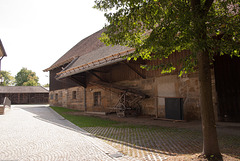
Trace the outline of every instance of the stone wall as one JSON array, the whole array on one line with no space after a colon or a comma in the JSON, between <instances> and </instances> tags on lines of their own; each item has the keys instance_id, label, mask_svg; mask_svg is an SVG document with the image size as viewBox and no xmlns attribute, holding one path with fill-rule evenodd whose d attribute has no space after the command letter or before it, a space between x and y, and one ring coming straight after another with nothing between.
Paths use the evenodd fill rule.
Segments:
<instances>
[{"instance_id":1,"label":"stone wall","mask_svg":"<svg viewBox=\"0 0 240 161\"><path fill-rule=\"evenodd\" d=\"M84 88L79 86L78 87L74 87L66 89L57 90L53 91L50 91L49 96L49 100L50 106L58 106L63 107L80 110L83 111L85 110L84 101ZM75 92L76 93L76 97L73 97L73 93Z\"/></svg>"},{"instance_id":2,"label":"stone wall","mask_svg":"<svg viewBox=\"0 0 240 161\"><path fill-rule=\"evenodd\" d=\"M101 88L97 86L91 86L86 89L86 97L87 111L94 112L110 112L110 109L114 107L118 100L118 94L108 89ZM100 103L99 105L94 105L94 93L96 93L97 92L101 94Z\"/></svg>"},{"instance_id":3,"label":"stone wall","mask_svg":"<svg viewBox=\"0 0 240 161\"><path fill-rule=\"evenodd\" d=\"M165 98L182 98L183 102L183 112L184 120L201 120L200 107L200 91L199 86L198 73L193 73L195 74L190 74L180 78L178 75L167 75L148 79L144 79L118 82L119 85L125 86L136 89L140 90L146 94L147 94L151 97L141 101L142 109L142 114L149 115L153 115L161 118L165 118ZM212 70L212 85L213 99L215 114L215 118L217 118L217 99L215 87L215 83L214 74Z\"/></svg>"},{"instance_id":4,"label":"stone wall","mask_svg":"<svg viewBox=\"0 0 240 161\"><path fill-rule=\"evenodd\" d=\"M187 75L181 78L179 78L179 91L180 95L184 98L184 112L185 120L199 120L201 119L201 115L200 106L201 108L200 101L200 88L199 84L198 73L193 74ZM215 119L218 120L217 103L217 95L216 91L215 82L214 72L212 69L212 90L213 104L215 115Z\"/></svg>"},{"instance_id":5,"label":"stone wall","mask_svg":"<svg viewBox=\"0 0 240 161\"><path fill-rule=\"evenodd\" d=\"M147 98L140 101L142 114L147 115L155 115L155 106L156 108L154 96L155 96L155 85L154 87L155 78L151 78L149 79L131 80L119 82L117 83L118 85L127 87L139 90L150 97L151 98Z\"/></svg>"},{"instance_id":6,"label":"stone wall","mask_svg":"<svg viewBox=\"0 0 240 161\"><path fill-rule=\"evenodd\" d=\"M200 99L198 75L196 74L192 74L179 79L179 94L183 97L184 111L184 116L186 120L199 120L200 118Z\"/></svg>"},{"instance_id":7,"label":"stone wall","mask_svg":"<svg viewBox=\"0 0 240 161\"><path fill-rule=\"evenodd\" d=\"M200 107L199 84L198 77L197 73L193 74L187 75L181 78L176 75L167 75L159 77L153 78L133 80L122 81L115 83L118 85L140 90L151 97L146 99L141 100L142 114L156 116L161 118L165 118L165 98L182 98L183 102L183 114L185 120L198 120L201 118L200 111ZM114 107L118 101L121 93L115 91L108 88L101 87L97 86L93 86L89 85L85 90L83 87L74 87L66 89L51 91L50 94L50 105L66 107L80 110L84 111L97 112L110 112L112 107ZM213 98L216 117L217 119L217 105L214 76L212 80L213 90ZM97 105L94 105L94 93L100 93L101 97L101 103ZM72 95L76 92L76 98Z\"/></svg>"}]
</instances>

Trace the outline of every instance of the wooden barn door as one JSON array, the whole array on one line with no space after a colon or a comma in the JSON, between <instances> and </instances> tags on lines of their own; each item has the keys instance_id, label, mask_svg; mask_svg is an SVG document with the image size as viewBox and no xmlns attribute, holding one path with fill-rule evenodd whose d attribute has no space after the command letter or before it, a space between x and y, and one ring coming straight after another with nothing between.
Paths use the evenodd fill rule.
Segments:
<instances>
[{"instance_id":1,"label":"wooden barn door","mask_svg":"<svg viewBox=\"0 0 240 161\"><path fill-rule=\"evenodd\" d=\"M231 58L231 57L227 55L222 55L224 56L219 56L215 57L214 67L216 84L216 88L218 100L218 114L220 121L235 121L240 122L240 58L235 57Z\"/></svg>"}]
</instances>

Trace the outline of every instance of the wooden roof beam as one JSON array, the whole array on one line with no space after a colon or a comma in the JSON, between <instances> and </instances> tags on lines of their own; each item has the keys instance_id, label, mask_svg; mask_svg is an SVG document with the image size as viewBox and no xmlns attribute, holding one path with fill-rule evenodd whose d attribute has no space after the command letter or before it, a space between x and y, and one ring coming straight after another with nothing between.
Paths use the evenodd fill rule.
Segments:
<instances>
[{"instance_id":1,"label":"wooden roof beam","mask_svg":"<svg viewBox=\"0 0 240 161\"><path fill-rule=\"evenodd\" d=\"M133 67L128 63L124 61L122 62L126 65L137 74L141 77L141 78L146 79L146 76Z\"/></svg>"},{"instance_id":2,"label":"wooden roof beam","mask_svg":"<svg viewBox=\"0 0 240 161\"><path fill-rule=\"evenodd\" d=\"M86 76L83 82L73 76L69 76L71 77L66 77L68 78L81 86L83 86L85 89L87 87L86 82Z\"/></svg>"},{"instance_id":3,"label":"wooden roof beam","mask_svg":"<svg viewBox=\"0 0 240 161\"><path fill-rule=\"evenodd\" d=\"M97 78L101 81L103 82L107 82L108 84L108 81L103 79L91 70L90 71L86 71L91 74Z\"/></svg>"},{"instance_id":4,"label":"wooden roof beam","mask_svg":"<svg viewBox=\"0 0 240 161\"><path fill-rule=\"evenodd\" d=\"M111 71L107 71L94 69L91 71L101 73L109 73Z\"/></svg>"}]
</instances>

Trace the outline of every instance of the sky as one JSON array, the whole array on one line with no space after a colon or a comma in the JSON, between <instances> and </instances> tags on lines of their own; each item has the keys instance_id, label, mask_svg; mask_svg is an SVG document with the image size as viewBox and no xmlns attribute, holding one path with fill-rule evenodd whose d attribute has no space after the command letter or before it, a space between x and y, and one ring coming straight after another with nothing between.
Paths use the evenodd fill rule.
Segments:
<instances>
[{"instance_id":1,"label":"sky","mask_svg":"<svg viewBox=\"0 0 240 161\"><path fill-rule=\"evenodd\" d=\"M43 72L43 70L49 67L76 44L81 40L103 28L107 22L103 12L93 8L94 4L94 0L0 0L0 37L8 57L4 57L1 62L1 66L2 70L9 71L13 77L24 67L35 72L39 79L39 83L42 85L49 83L49 72Z\"/></svg>"}]
</instances>

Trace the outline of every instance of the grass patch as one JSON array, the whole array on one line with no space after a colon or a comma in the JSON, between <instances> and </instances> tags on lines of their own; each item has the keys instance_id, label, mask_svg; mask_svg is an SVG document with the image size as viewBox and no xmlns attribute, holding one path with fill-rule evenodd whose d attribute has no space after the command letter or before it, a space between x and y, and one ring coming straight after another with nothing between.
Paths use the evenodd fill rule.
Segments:
<instances>
[{"instance_id":1,"label":"grass patch","mask_svg":"<svg viewBox=\"0 0 240 161\"><path fill-rule=\"evenodd\" d=\"M78 126L81 127L114 127L120 124L119 122L110 120L108 119L104 119L96 117L91 116L75 115L71 114L71 112L78 112L78 110L74 110L61 107L50 107L66 119Z\"/></svg>"},{"instance_id":2,"label":"grass patch","mask_svg":"<svg viewBox=\"0 0 240 161\"><path fill-rule=\"evenodd\" d=\"M115 121L105 118L101 118L94 116L75 115L74 112L80 112L79 110L67 109L69 108L51 106L52 109L54 110L66 119L78 126L81 127L106 127L125 128L132 128L130 129L142 128L146 130L153 131L158 130L156 131L163 130L168 130L177 132L180 129L164 127L160 127L145 125L138 125L131 123L127 122L123 122ZM180 130L181 132L182 130L182 129Z\"/></svg>"}]
</instances>

